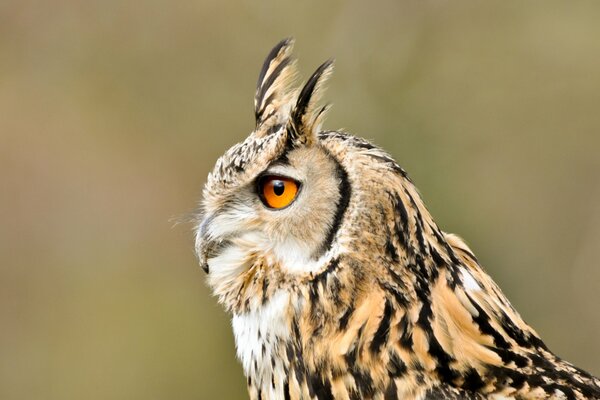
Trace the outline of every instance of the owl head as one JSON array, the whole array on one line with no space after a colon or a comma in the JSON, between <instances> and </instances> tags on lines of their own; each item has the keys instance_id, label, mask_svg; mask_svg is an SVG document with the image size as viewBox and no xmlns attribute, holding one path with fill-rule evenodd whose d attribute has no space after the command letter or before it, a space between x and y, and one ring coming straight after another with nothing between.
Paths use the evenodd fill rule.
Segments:
<instances>
[{"instance_id":1,"label":"owl head","mask_svg":"<svg viewBox=\"0 0 600 400\"><path fill-rule=\"evenodd\" d=\"M219 158L205 185L199 221L196 231L196 248L200 263L208 275L208 281L221 302L231 311L250 306L270 291L282 286L295 287L316 277L346 254L352 253L363 274L377 271L364 271L370 260L382 257L408 257L409 251L391 251L400 240L394 231L410 229L412 213L419 212L421 205L418 195L399 166L384 152L366 141L339 131L320 131L321 123L328 107L318 105L324 83L332 71L333 61L323 62L301 88L296 87L296 62L291 56L293 40L287 39L277 44L268 55L260 72L254 102L256 126L246 140L235 145ZM393 216L398 214L398 203L411 204L408 211L402 205L404 221L395 221Z\"/></svg>"}]
</instances>

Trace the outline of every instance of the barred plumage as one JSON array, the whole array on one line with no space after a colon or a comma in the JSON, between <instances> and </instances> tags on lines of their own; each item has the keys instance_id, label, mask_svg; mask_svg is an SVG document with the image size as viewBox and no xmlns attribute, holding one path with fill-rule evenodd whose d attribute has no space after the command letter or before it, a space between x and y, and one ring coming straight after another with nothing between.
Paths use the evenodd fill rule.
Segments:
<instances>
[{"instance_id":1,"label":"barred plumage","mask_svg":"<svg viewBox=\"0 0 600 400\"><path fill-rule=\"evenodd\" d=\"M300 92L294 88L295 62L291 57L292 39L281 41L269 54L260 74L255 99L256 128L249 137L220 157L204 188L203 218L197 228L197 252L216 296L232 315L237 352L243 366L251 399L571 399L600 398L600 380L553 355L532 328L526 324L459 237L440 231L404 170L384 151L366 141L339 131L318 131L325 108L317 107L318 95L333 63L322 64ZM292 190L291 201L280 207L288 189ZM270 196L278 197L277 203L269 203Z\"/></svg>"}]
</instances>

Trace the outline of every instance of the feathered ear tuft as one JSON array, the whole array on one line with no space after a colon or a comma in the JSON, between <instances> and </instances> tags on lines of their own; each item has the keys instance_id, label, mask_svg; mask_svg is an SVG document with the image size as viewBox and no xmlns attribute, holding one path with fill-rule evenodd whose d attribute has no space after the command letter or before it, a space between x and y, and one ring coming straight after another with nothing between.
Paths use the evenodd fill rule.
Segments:
<instances>
[{"instance_id":1,"label":"feathered ear tuft","mask_svg":"<svg viewBox=\"0 0 600 400\"><path fill-rule=\"evenodd\" d=\"M291 116L288 127L288 139L296 143L310 144L316 140L316 137L324 116L330 107L328 105L321 107L317 106L320 99L324 91L324 84L331 74L333 70L333 60L329 60L319 66L304 86L299 95L295 106L291 113Z\"/></svg>"},{"instance_id":2,"label":"feathered ear tuft","mask_svg":"<svg viewBox=\"0 0 600 400\"><path fill-rule=\"evenodd\" d=\"M270 52L265 60L258 79L257 87L254 102L255 108L256 126L259 127L272 118L268 125L274 125L284 123L289 117L290 110L293 100L297 94L297 89L292 88L297 75L296 60L291 58L291 54L294 42L293 38L287 38L278 43Z\"/></svg>"}]
</instances>

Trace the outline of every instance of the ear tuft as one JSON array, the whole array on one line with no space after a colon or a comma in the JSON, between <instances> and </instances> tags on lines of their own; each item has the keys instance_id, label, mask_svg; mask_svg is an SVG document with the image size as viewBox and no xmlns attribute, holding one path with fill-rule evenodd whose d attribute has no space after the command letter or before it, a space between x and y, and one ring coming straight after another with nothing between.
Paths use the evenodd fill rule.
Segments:
<instances>
[{"instance_id":1,"label":"ear tuft","mask_svg":"<svg viewBox=\"0 0 600 400\"><path fill-rule=\"evenodd\" d=\"M289 140L298 143L302 143L309 144L315 141L316 137L324 116L330 107L327 105L322 107L318 107L318 103L324 91L324 83L330 76L333 70L333 60L329 60L319 66L304 86L299 95L295 106L292 111L288 127Z\"/></svg>"},{"instance_id":2,"label":"ear tuft","mask_svg":"<svg viewBox=\"0 0 600 400\"><path fill-rule=\"evenodd\" d=\"M258 127L264 124L268 120L275 116L275 121L271 121L269 125L274 125L286 120L289 116L289 110L293 101L297 94L297 90L293 86L295 80L297 75L296 60L291 57L294 42L293 38L287 38L278 43L270 52L265 60L259 75L254 101L255 109L256 126Z\"/></svg>"}]
</instances>

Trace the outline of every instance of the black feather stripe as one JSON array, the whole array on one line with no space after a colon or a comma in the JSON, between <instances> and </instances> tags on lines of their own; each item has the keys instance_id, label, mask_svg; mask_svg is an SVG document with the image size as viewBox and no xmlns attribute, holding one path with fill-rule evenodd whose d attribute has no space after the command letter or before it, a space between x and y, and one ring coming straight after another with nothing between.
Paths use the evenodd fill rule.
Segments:
<instances>
[{"instance_id":1,"label":"black feather stripe","mask_svg":"<svg viewBox=\"0 0 600 400\"><path fill-rule=\"evenodd\" d=\"M274 96L269 96L268 101L263 104L263 100L266 93L281 73L291 62L291 58L285 58L274 70L266 79L262 86L258 89L257 94L257 105L256 118L259 122L266 106L273 100Z\"/></svg>"},{"instance_id":2,"label":"black feather stripe","mask_svg":"<svg viewBox=\"0 0 600 400\"><path fill-rule=\"evenodd\" d=\"M289 386L289 382L288 379L286 379L284 385L283 392L284 390L284 399L287 400L291 400L290 390Z\"/></svg>"},{"instance_id":3,"label":"black feather stripe","mask_svg":"<svg viewBox=\"0 0 600 400\"><path fill-rule=\"evenodd\" d=\"M317 257L331 248L334 239L342 223L343 218L350 201L352 191L347 172L335 157L331 156L336 164L337 175L340 183L339 186L339 193L340 197L331 227L328 232L322 245L319 250L319 253L314 256Z\"/></svg>"},{"instance_id":4,"label":"black feather stripe","mask_svg":"<svg viewBox=\"0 0 600 400\"><path fill-rule=\"evenodd\" d=\"M271 63L279 54L283 49L290 46L293 42L293 38L286 38L281 41L275 46L273 48L269 53L266 58L259 74L257 85L257 89L260 89L263 81Z\"/></svg>"},{"instance_id":5,"label":"black feather stripe","mask_svg":"<svg viewBox=\"0 0 600 400\"><path fill-rule=\"evenodd\" d=\"M315 90L324 73L330 68L334 61L330 59L319 66L306 83L301 91L294 109L292 113L292 121L295 127L298 128L302 127L302 119L307 110Z\"/></svg>"},{"instance_id":6,"label":"black feather stripe","mask_svg":"<svg viewBox=\"0 0 600 400\"><path fill-rule=\"evenodd\" d=\"M391 379L385 391L384 396L384 400L395 400L398 398L397 387L394 379Z\"/></svg>"},{"instance_id":7,"label":"black feather stripe","mask_svg":"<svg viewBox=\"0 0 600 400\"><path fill-rule=\"evenodd\" d=\"M279 42L268 54L264 62L258 77L257 86L255 97L255 115L257 123L261 121L265 106L264 98L265 94L286 66L287 66L291 63L291 59L288 57L282 60L272 73L267 77L267 73L273 61L284 51L293 45L293 38L286 38ZM274 99L270 96L267 103Z\"/></svg>"},{"instance_id":8,"label":"black feather stripe","mask_svg":"<svg viewBox=\"0 0 600 400\"><path fill-rule=\"evenodd\" d=\"M392 304L387 298L385 302L384 310L380 324L374 336L370 346L370 350L375 353L378 353L385 342L387 341L389 333L391 319L392 309Z\"/></svg>"}]
</instances>

